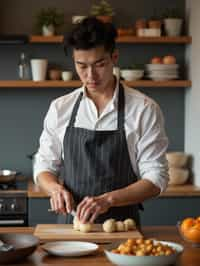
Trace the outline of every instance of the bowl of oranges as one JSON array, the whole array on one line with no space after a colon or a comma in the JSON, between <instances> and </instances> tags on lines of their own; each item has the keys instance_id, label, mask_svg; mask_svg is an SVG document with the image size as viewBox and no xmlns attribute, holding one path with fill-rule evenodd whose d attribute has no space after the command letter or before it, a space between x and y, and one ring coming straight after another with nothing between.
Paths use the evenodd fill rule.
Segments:
<instances>
[{"instance_id":1,"label":"bowl of oranges","mask_svg":"<svg viewBox=\"0 0 200 266\"><path fill-rule=\"evenodd\" d=\"M120 242L116 242L111 245L104 250L105 254L109 261L116 265L125 266L162 266L174 264L177 258L183 251L183 247L179 244L172 242L163 241L159 241L152 239L138 238L133 239L129 239L121 243Z\"/></svg>"},{"instance_id":2,"label":"bowl of oranges","mask_svg":"<svg viewBox=\"0 0 200 266\"><path fill-rule=\"evenodd\" d=\"M188 217L184 219L181 221L179 221L177 225L178 227L179 232L181 236L186 242L190 243L194 246L196 247L200 247L200 216L198 217Z\"/></svg>"}]
</instances>

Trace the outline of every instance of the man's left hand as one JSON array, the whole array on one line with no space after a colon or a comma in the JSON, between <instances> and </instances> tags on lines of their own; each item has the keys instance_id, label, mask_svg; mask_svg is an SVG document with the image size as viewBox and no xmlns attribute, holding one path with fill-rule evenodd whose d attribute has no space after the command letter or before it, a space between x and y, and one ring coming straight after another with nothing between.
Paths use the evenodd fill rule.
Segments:
<instances>
[{"instance_id":1,"label":"man's left hand","mask_svg":"<svg viewBox=\"0 0 200 266\"><path fill-rule=\"evenodd\" d=\"M92 197L86 196L79 204L77 207L77 216L79 220L83 223L90 222L88 223L93 223L98 216L103 213L107 212L110 207L111 207L111 203L106 194L98 196Z\"/></svg>"}]
</instances>

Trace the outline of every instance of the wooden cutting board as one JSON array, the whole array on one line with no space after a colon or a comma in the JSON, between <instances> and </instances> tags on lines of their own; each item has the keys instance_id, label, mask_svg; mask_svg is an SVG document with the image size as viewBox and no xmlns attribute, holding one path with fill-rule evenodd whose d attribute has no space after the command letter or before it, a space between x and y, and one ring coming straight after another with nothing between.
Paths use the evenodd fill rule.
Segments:
<instances>
[{"instance_id":1,"label":"wooden cutting board","mask_svg":"<svg viewBox=\"0 0 200 266\"><path fill-rule=\"evenodd\" d=\"M141 238L142 234L137 230L130 231L126 232L121 232L107 233L102 231L102 225L98 224L93 225L93 231L92 231L88 233L84 233L77 231L73 230L72 224L38 224L35 229L34 231L34 235L38 237L41 241L55 241L59 240L78 241L87 241L99 243L105 243L114 241L118 240L122 240L130 238Z\"/></svg>"}]
</instances>

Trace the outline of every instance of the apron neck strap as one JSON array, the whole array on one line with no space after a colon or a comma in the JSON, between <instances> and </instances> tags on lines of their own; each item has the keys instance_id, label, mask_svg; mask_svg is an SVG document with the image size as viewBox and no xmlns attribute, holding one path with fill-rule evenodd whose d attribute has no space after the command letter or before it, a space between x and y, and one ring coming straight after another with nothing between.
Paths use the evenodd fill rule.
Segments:
<instances>
[{"instance_id":1,"label":"apron neck strap","mask_svg":"<svg viewBox=\"0 0 200 266\"><path fill-rule=\"evenodd\" d=\"M124 113L125 107L125 103L124 88L122 84L120 83L119 82L119 87L118 102L118 129L124 129L124 123L125 111Z\"/></svg>"},{"instance_id":2,"label":"apron neck strap","mask_svg":"<svg viewBox=\"0 0 200 266\"><path fill-rule=\"evenodd\" d=\"M124 129L124 114L125 104L124 89L121 83L119 83L119 87L118 102L118 129ZM69 127L73 127L75 122L76 117L78 110L83 94L83 92L81 92L74 106L71 117L69 124Z\"/></svg>"},{"instance_id":3,"label":"apron neck strap","mask_svg":"<svg viewBox=\"0 0 200 266\"><path fill-rule=\"evenodd\" d=\"M69 124L69 127L73 127L75 122L77 112L83 95L83 93L82 91L79 95L79 96L73 108L73 109L71 117Z\"/></svg>"}]
</instances>

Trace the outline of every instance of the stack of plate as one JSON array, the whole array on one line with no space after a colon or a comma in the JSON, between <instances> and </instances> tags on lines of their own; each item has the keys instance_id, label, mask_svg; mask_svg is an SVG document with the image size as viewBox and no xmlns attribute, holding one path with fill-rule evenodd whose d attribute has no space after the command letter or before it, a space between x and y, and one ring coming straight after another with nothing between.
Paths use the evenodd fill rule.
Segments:
<instances>
[{"instance_id":1,"label":"stack of plate","mask_svg":"<svg viewBox=\"0 0 200 266\"><path fill-rule=\"evenodd\" d=\"M179 65L177 64L146 64L147 77L153 80L171 80L179 78L178 69Z\"/></svg>"}]
</instances>

